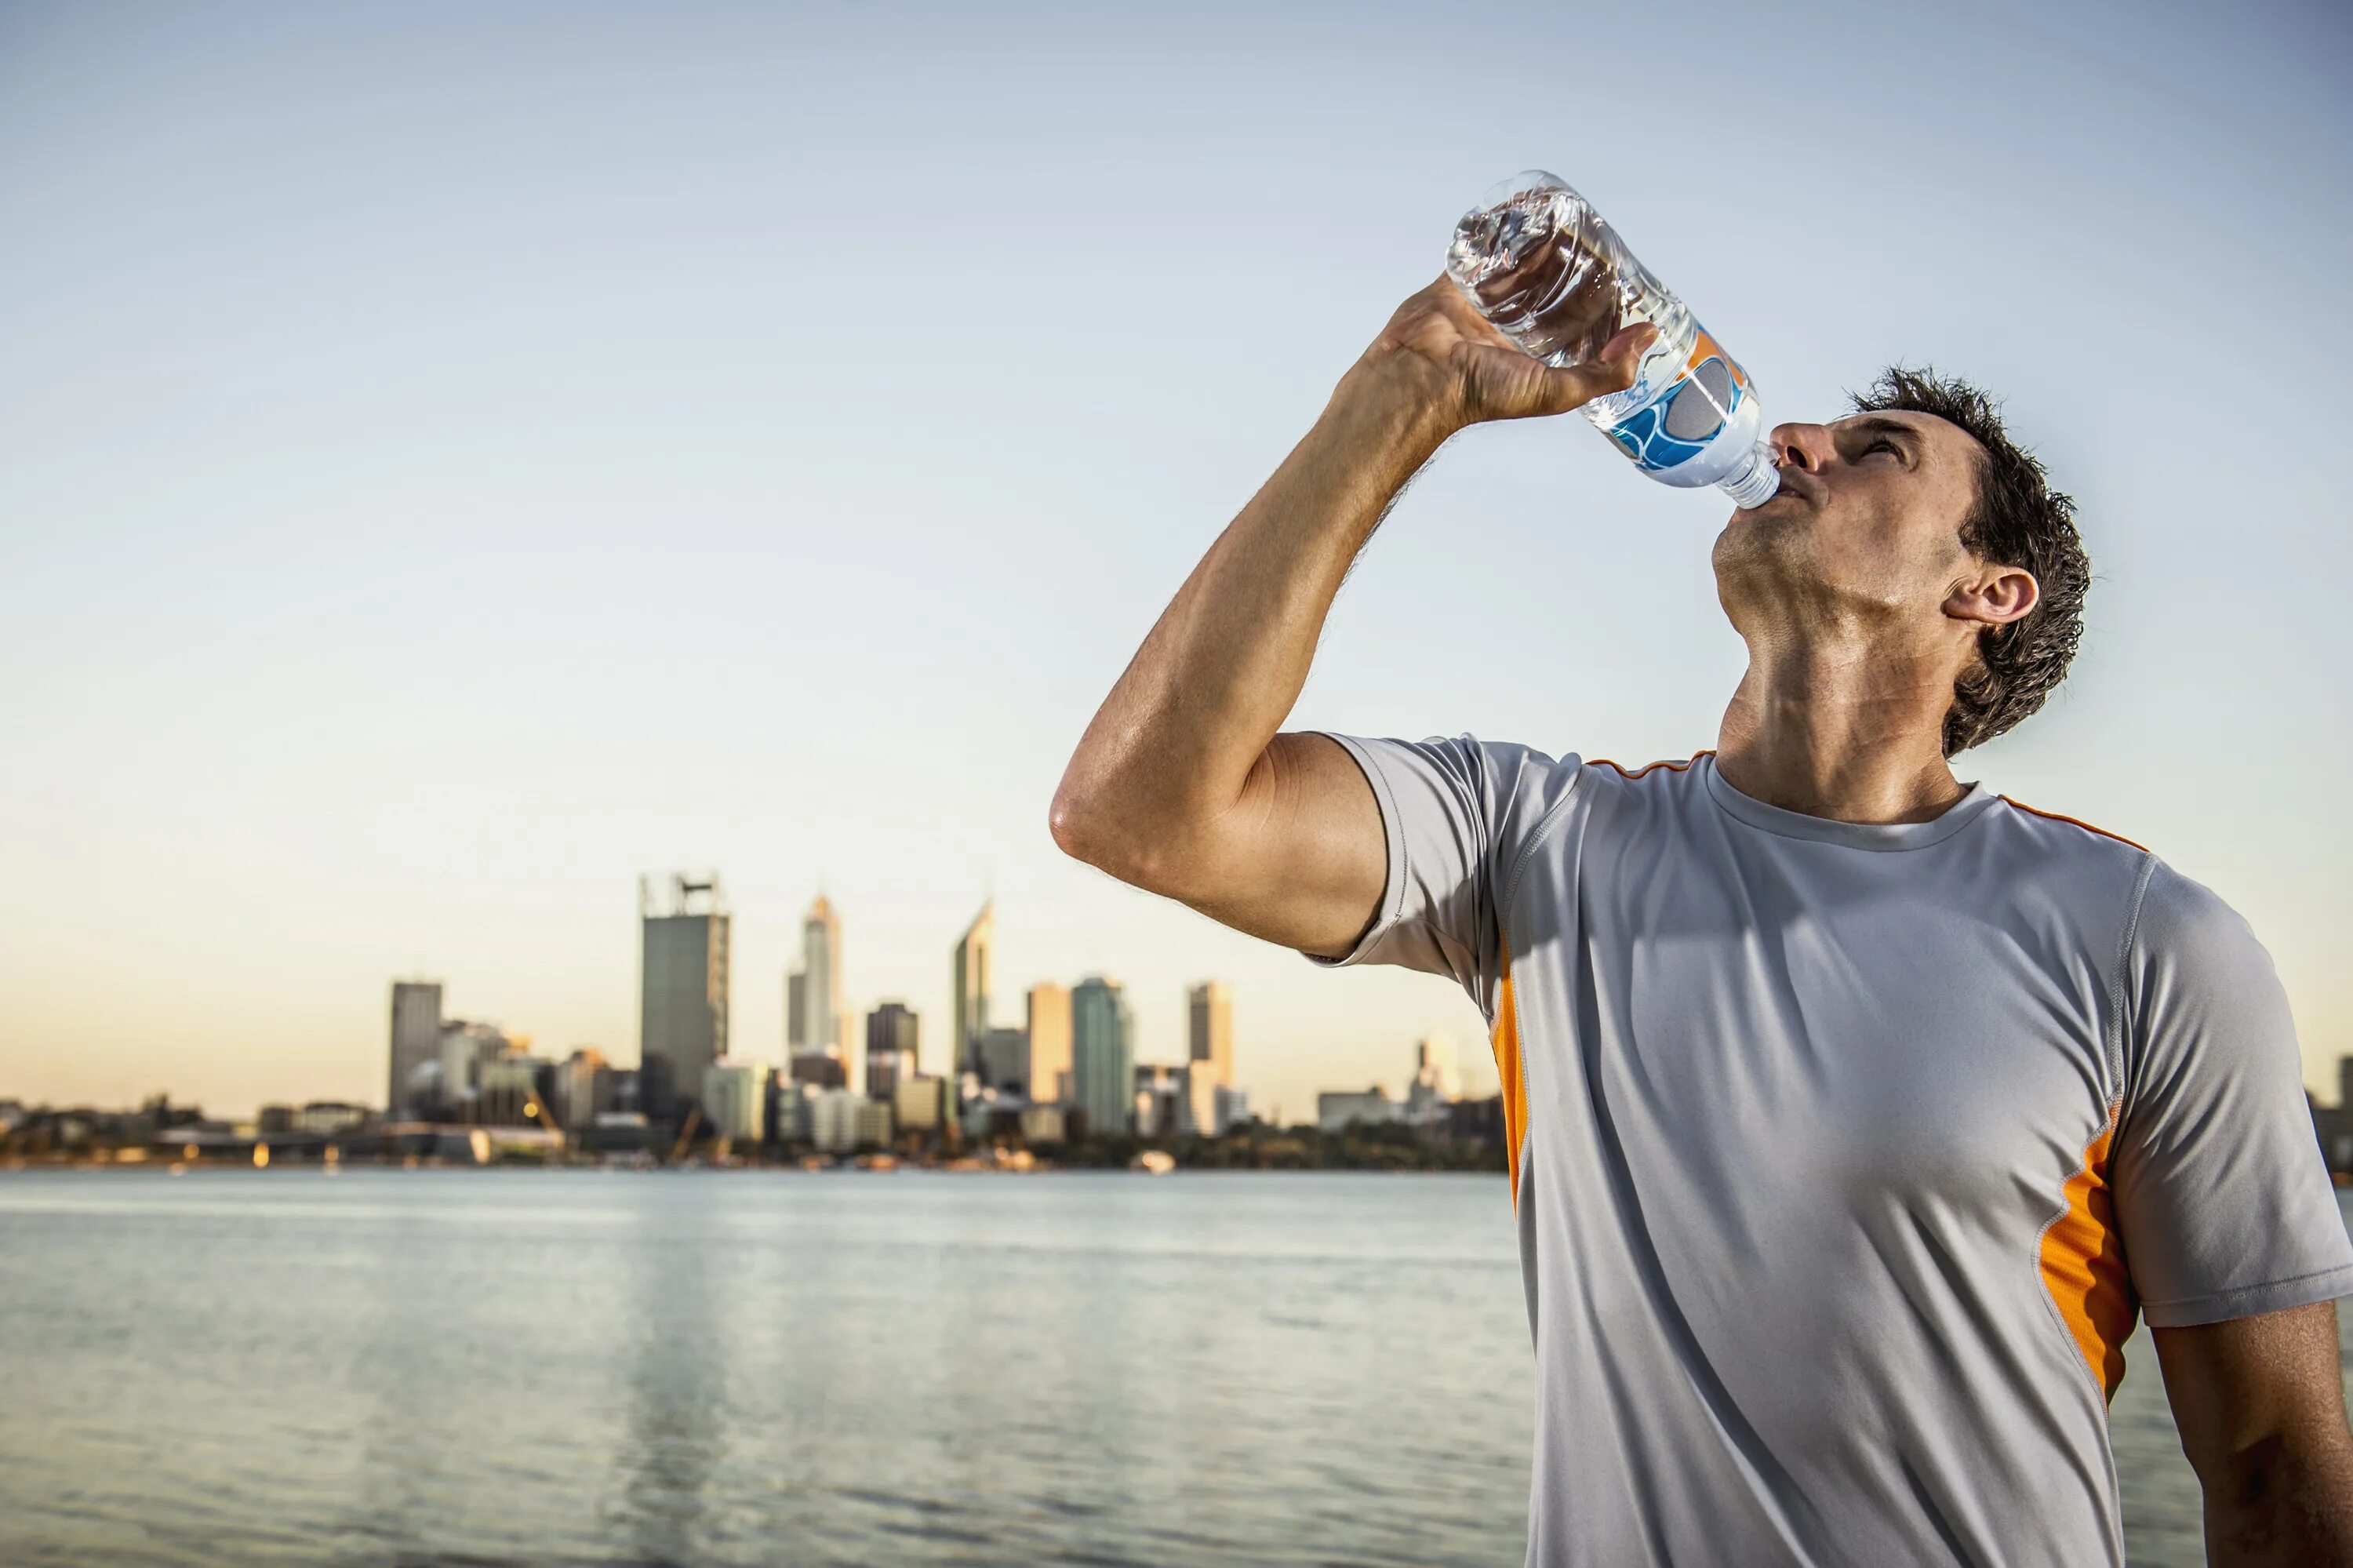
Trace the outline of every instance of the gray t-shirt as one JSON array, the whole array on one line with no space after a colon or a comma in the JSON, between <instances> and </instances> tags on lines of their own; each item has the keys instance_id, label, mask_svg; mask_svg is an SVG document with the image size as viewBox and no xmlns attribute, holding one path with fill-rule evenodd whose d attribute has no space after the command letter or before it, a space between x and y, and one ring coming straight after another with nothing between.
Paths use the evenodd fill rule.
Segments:
<instances>
[{"instance_id":1,"label":"gray t-shirt","mask_svg":"<svg viewBox=\"0 0 2353 1568\"><path fill-rule=\"evenodd\" d=\"M1638 770L1464 738L1409 743L1341 737L1377 795L1388 842L1388 885L1374 924L1345 962L1389 962L1454 977L1490 1017L1501 1079L1538 1391L1529 1564L2122 1563L2107 1408L2137 1311L2160 1328L2229 1319L2353 1294L2353 1255L2307 1113L2289 1009L2266 953L2232 909L2136 844L1978 789L1931 822L1844 824L1767 806L1725 783L1708 755Z\"/></svg>"}]
</instances>

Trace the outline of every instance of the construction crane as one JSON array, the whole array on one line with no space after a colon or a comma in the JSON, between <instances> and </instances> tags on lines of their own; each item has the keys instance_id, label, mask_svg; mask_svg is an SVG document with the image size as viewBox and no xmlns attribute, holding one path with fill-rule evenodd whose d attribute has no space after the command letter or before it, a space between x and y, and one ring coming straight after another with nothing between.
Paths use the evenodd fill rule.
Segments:
<instances>
[{"instance_id":1,"label":"construction crane","mask_svg":"<svg viewBox=\"0 0 2353 1568\"><path fill-rule=\"evenodd\" d=\"M700 1121L701 1108L699 1103L691 1106L670 1156L670 1162L676 1165L684 1159Z\"/></svg>"}]
</instances>

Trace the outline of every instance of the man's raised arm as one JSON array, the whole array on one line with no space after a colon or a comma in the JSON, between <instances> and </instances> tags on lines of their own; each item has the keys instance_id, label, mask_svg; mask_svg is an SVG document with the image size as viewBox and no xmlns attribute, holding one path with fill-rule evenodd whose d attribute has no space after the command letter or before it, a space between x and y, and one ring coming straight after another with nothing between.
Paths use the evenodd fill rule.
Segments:
<instances>
[{"instance_id":1,"label":"man's raised arm","mask_svg":"<svg viewBox=\"0 0 2353 1568\"><path fill-rule=\"evenodd\" d=\"M1457 430L1476 421L1564 412L1629 385L1651 328L1630 328L1613 338L1598 362L1567 370L1550 368L1510 344L1442 278L1407 301L1337 387L1323 415L1189 575L1096 714L1068 766L1050 810L1053 838L1066 852L1135 885L1177 899L1232 927L1310 952L1336 957L1350 948L1377 911L1388 874L1378 808L1361 773L1339 745L1319 736L1277 733L1301 691L1329 608L1356 555L1414 472Z\"/></svg>"}]
</instances>

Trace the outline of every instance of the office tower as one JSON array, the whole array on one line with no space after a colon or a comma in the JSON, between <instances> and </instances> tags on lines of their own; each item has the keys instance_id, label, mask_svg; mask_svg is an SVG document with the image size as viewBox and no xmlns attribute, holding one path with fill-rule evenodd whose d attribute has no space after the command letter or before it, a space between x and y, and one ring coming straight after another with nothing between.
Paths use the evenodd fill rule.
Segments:
<instances>
[{"instance_id":1,"label":"office tower","mask_svg":"<svg viewBox=\"0 0 2353 1568\"><path fill-rule=\"evenodd\" d=\"M1071 993L1067 987L1043 981L1029 989L1027 999L1027 1031L1029 1037L1029 1098L1038 1104L1060 1103L1070 1098L1072 1065Z\"/></svg>"},{"instance_id":2,"label":"office tower","mask_svg":"<svg viewBox=\"0 0 2353 1568\"><path fill-rule=\"evenodd\" d=\"M483 1057L478 1064L478 1091L474 1120L483 1126L542 1126L541 1075L545 1064L526 1054L510 1054Z\"/></svg>"},{"instance_id":3,"label":"office tower","mask_svg":"<svg viewBox=\"0 0 2353 1568\"><path fill-rule=\"evenodd\" d=\"M441 1029L434 1059L435 1072L417 1080L431 1088L416 1092L418 1105L431 1108L438 1119L474 1120L484 1065L503 1059L514 1052L515 1043L495 1025L448 1019Z\"/></svg>"},{"instance_id":4,"label":"office tower","mask_svg":"<svg viewBox=\"0 0 2353 1568\"><path fill-rule=\"evenodd\" d=\"M788 1059L787 1076L792 1083L808 1085L822 1088L848 1087L848 1074L844 1064L836 1052L803 1048L792 1052Z\"/></svg>"},{"instance_id":5,"label":"office tower","mask_svg":"<svg viewBox=\"0 0 2353 1568\"><path fill-rule=\"evenodd\" d=\"M705 1072L728 1048L730 918L715 875L698 878L681 874L670 878L666 898L658 901L652 878L640 878L642 948L640 1033L641 1090L648 1093L647 1114L658 1119L682 1113L700 1100Z\"/></svg>"},{"instance_id":6,"label":"office tower","mask_svg":"<svg viewBox=\"0 0 2353 1568\"><path fill-rule=\"evenodd\" d=\"M1203 1060L1182 1064L1178 1068L1178 1131L1189 1136L1213 1137L1221 1135L1225 1128L1220 1115L1221 1100L1219 1092L1224 1086L1215 1083L1210 1065Z\"/></svg>"},{"instance_id":7,"label":"office tower","mask_svg":"<svg viewBox=\"0 0 2353 1568\"><path fill-rule=\"evenodd\" d=\"M892 1133L892 1107L846 1088L820 1092L812 1104L812 1143L820 1152L847 1153L862 1148L888 1146Z\"/></svg>"},{"instance_id":8,"label":"office tower","mask_svg":"<svg viewBox=\"0 0 2353 1568\"><path fill-rule=\"evenodd\" d=\"M1189 1062L1206 1065L1209 1080L1219 1086L1233 1084L1233 1046L1230 994L1226 983L1213 980L1198 983L1187 990L1189 1030Z\"/></svg>"},{"instance_id":9,"label":"office tower","mask_svg":"<svg viewBox=\"0 0 2353 1568\"><path fill-rule=\"evenodd\" d=\"M792 978L797 984L788 988L788 998L797 1002L788 1018L788 1042L795 1049L819 1049L839 1044L839 1033L837 1019L842 1006L840 921L828 898L820 893L804 916L801 965Z\"/></svg>"},{"instance_id":10,"label":"office tower","mask_svg":"<svg viewBox=\"0 0 2353 1568\"><path fill-rule=\"evenodd\" d=\"M957 942L954 954L952 988L953 1008L952 1028L942 1075L952 1082L974 1065L973 1054L979 1037L989 1026L993 933L993 901L985 904Z\"/></svg>"},{"instance_id":11,"label":"office tower","mask_svg":"<svg viewBox=\"0 0 2353 1568\"><path fill-rule=\"evenodd\" d=\"M417 1070L438 1056L443 989L438 981L395 981L392 988L387 1115L397 1118L412 1106L417 1090Z\"/></svg>"},{"instance_id":12,"label":"office tower","mask_svg":"<svg viewBox=\"0 0 2353 1568\"><path fill-rule=\"evenodd\" d=\"M1171 1137L1181 1129L1181 1069L1166 1064L1137 1064L1134 1069L1134 1128L1139 1137Z\"/></svg>"},{"instance_id":13,"label":"office tower","mask_svg":"<svg viewBox=\"0 0 2353 1568\"><path fill-rule=\"evenodd\" d=\"M602 1052L592 1047L581 1047L554 1069L549 1094L555 1120L566 1130L577 1134L594 1126L596 1116L614 1109L615 1077Z\"/></svg>"},{"instance_id":14,"label":"office tower","mask_svg":"<svg viewBox=\"0 0 2353 1568\"><path fill-rule=\"evenodd\" d=\"M943 1095L946 1086L936 1076L918 1074L902 1077L894 1086L893 1105L897 1125L910 1131L928 1131L941 1128Z\"/></svg>"},{"instance_id":15,"label":"office tower","mask_svg":"<svg viewBox=\"0 0 2353 1568\"><path fill-rule=\"evenodd\" d=\"M1100 1137L1129 1131L1133 1110L1134 1030L1133 1013L1119 982L1098 976L1083 980L1071 992L1073 1105L1083 1113L1089 1131Z\"/></svg>"},{"instance_id":16,"label":"office tower","mask_svg":"<svg viewBox=\"0 0 2353 1568\"><path fill-rule=\"evenodd\" d=\"M803 1033L806 1012L807 975L801 969L796 968L787 975L786 1006L786 1036L788 1052L798 1051L805 1044Z\"/></svg>"},{"instance_id":17,"label":"office tower","mask_svg":"<svg viewBox=\"0 0 2353 1568\"><path fill-rule=\"evenodd\" d=\"M742 1062L727 1059L714 1063L705 1071L703 1097L710 1131L738 1144L757 1146L765 1138L770 1066L763 1062Z\"/></svg>"},{"instance_id":18,"label":"office tower","mask_svg":"<svg viewBox=\"0 0 2353 1568\"><path fill-rule=\"evenodd\" d=\"M1004 1093L1029 1096L1030 1080L1029 1035L1025 1028L999 1027L987 1030L980 1038L977 1054L978 1068L984 1086Z\"/></svg>"},{"instance_id":19,"label":"office tower","mask_svg":"<svg viewBox=\"0 0 2353 1568\"><path fill-rule=\"evenodd\" d=\"M872 1099L890 1100L894 1097L896 1085L918 1072L918 1016L902 1001L882 1001L866 1016L866 1091Z\"/></svg>"}]
</instances>

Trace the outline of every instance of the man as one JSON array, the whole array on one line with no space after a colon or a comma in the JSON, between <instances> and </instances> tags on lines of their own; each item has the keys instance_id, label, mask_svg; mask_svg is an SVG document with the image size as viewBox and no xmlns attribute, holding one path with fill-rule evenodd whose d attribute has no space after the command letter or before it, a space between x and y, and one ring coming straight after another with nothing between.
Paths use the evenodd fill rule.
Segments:
<instances>
[{"instance_id":1,"label":"man","mask_svg":"<svg viewBox=\"0 0 2353 1568\"><path fill-rule=\"evenodd\" d=\"M1472 422L1561 412L1630 384L1648 327L1620 333L1597 364L1560 371L1517 352L1441 281L1408 302L1340 384L1320 420L1191 573L1092 723L1056 795L1051 829L1067 852L1231 926L1333 962L1393 962L1453 976L1493 1020L1539 1393L1528 1554L1530 1563L2121 1563L2107 1409L2136 1311L2147 1313L2218 1563L2353 1564L2353 1438L2346 1427L2333 1298L2353 1290L2353 1256L2306 1114L2291 1020L2266 954L2227 906L2138 846L1957 781L1947 759L2034 712L2069 664L2088 572L2070 507L1966 385L1893 372L1851 418L1773 431L1781 493L1729 522L1714 551L1720 599L1750 656L1711 754L1632 770L1464 737L1416 744L1277 732L1302 687L1325 613L1356 552L1419 465Z\"/></svg>"}]
</instances>

